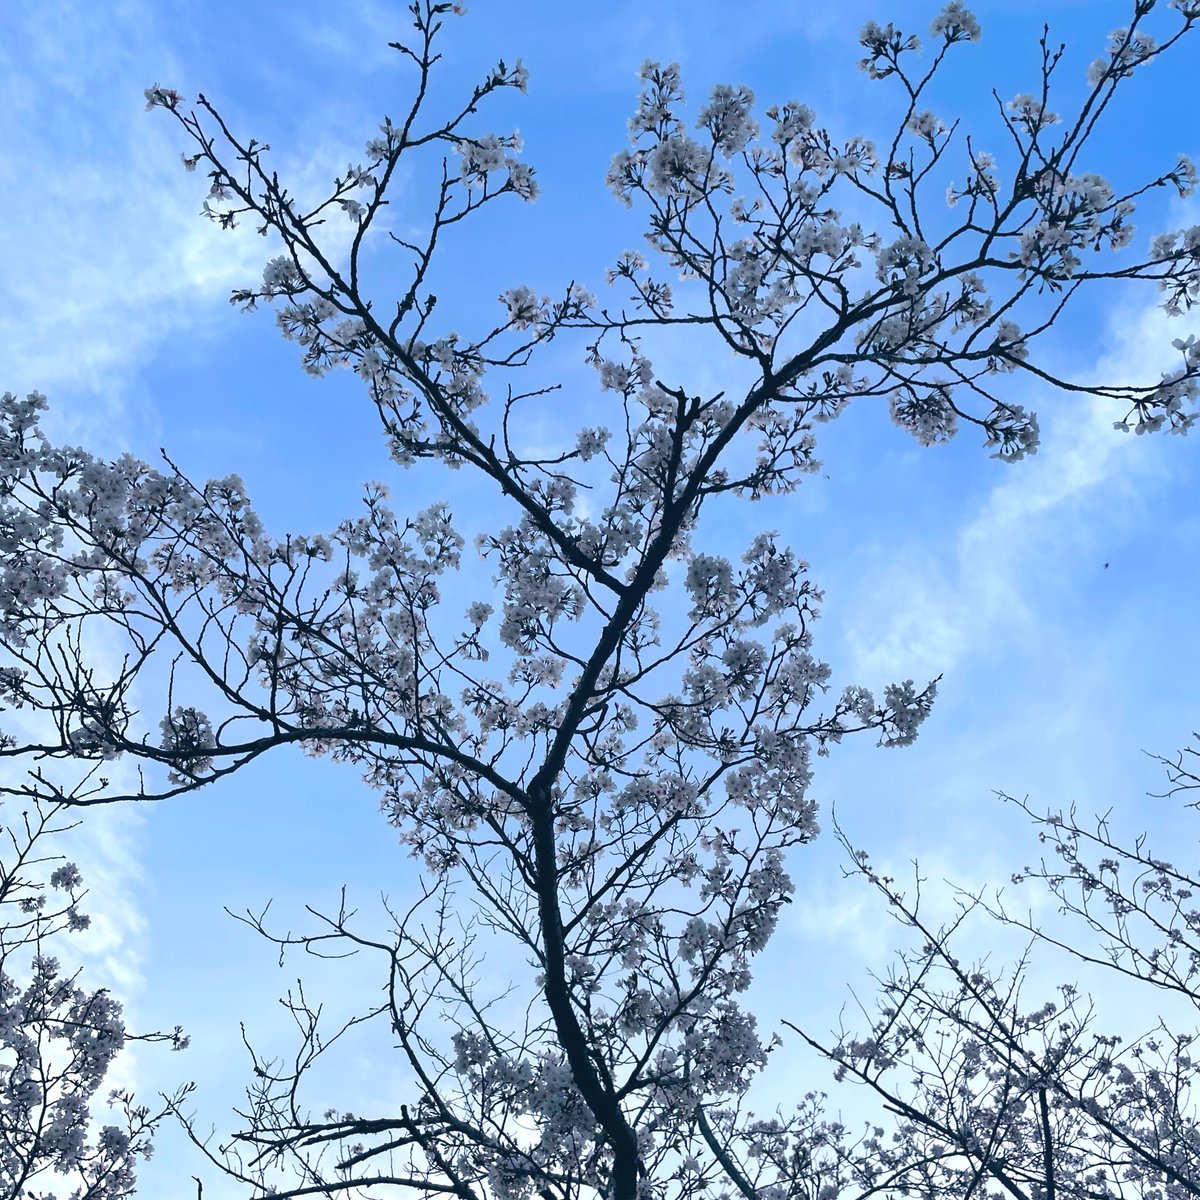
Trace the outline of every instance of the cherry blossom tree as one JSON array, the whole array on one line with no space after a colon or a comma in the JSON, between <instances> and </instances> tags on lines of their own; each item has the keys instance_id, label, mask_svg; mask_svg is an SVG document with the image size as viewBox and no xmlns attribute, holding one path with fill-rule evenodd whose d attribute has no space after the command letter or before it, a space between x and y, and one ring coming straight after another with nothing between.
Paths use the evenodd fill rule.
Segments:
<instances>
[{"instance_id":1,"label":"cherry blossom tree","mask_svg":"<svg viewBox=\"0 0 1200 1200\"><path fill-rule=\"evenodd\" d=\"M1043 811L1000 793L1030 817L1051 857L1012 875L1013 886L1036 884L1055 898L1067 927L1049 925L1013 911L1013 902L960 891L956 918L936 925L922 913L921 878L906 887L875 869L868 854L841 838L857 874L879 890L895 918L919 939L881 982L879 1003L866 1034L845 1029L831 1042L787 1022L806 1042L837 1064L837 1075L865 1085L899 1118L897 1137L867 1156L869 1171L891 1171L919 1181L921 1196L988 1193L1018 1197L1118 1198L1200 1196L1200 1082L1192 1049L1197 1033L1184 1025L1200 1008L1200 912L1193 905L1200 886L1197 869L1159 859L1143 834L1129 841L1114 834L1108 815L1086 824L1076 812ZM1027 953L1005 970L986 958L968 963L958 956L963 927L980 917L1028 934ZM1118 976L1116 992L1098 1002L1076 982L1061 983L1052 997L1029 1001L1031 957L1047 950L1055 972L1077 966ZM1191 748L1165 764L1174 793L1200 788Z\"/></svg>"},{"instance_id":2,"label":"cherry blossom tree","mask_svg":"<svg viewBox=\"0 0 1200 1200\"><path fill-rule=\"evenodd\" d=\"M61 824L61 807L35 807L17 814L10 801L2 808L4 848L0 853L0 1123L0 1184L6 1197L45 1200L69 1195L74 1200L113 1200L134 1194L137 1163L153 1151L152 1133L170 1109L153 1114L122 1089L110 1092L109 1105L116 1120L93 1132L91 1106L117 1053L130 1041L170 1042L175 1050L188 1045L178 1026L172 1034L127 1034L120 1003L103 988L89 992L79 985L79 972L66 974L47 943L63 944L64 935L87 928L91 921L80 905L86 895L77 865L47 853L47 844L73 826ZM188 1093L186 1088L172 1099L176 1105Z\"/></svg>"},{"instance_id":3,"label":"cherry blossom tree","mask_svg":"<svg viewBox=\"0 0 1200 1200\"><path fill-rule=\"evenodd\" d=\"M269 147L234 131L210 101L153 85L146 104L178 122L185 166L208 177L204 213L223 229L247 219L278 245L258 284L231 297L244 310L269 301L312 375L347 366L362 379L395 466L451 468L476 481L495 516L475 542L494 574L497 605L445 601L466 542L447 502L397 515L382 484L368 486L363 512L326 535L269 535L236 475L196 486L179 470L52 445L37 426L45 398L5 396L1 406L4 699L50 717L55 733L37 742L7 734L1 753L29 764L8 795L73 806L171 797L208 786L285 744L355 765L426 874L421 903L393 915L390 938L367 937L344 907L307 935L265 935L322 954L358 949L380 955L385 999L360 1018L389 1030L413 1085L411 1101L378 1117L309 1109L311 1068L336 1042L301 991L290 997L302 1048L287 1067L256 1056L243 1129L209 1157L260 1195L379 1195L386 1186L462 1197L827 1196L843 1176L864 1191L918 1186L921 1163L888 1160L874 1135L851 1146L810 1097L792 1118L760 1121L743 1104L774 1043L740 1002L792 890L788 855L819 832L808 785L814 760L852 733L895 747L911 744L934 699L936 681L841 685L812 651L820 596L801 557L772 531L728 558L714 527L728 507L792 491L817 467L816 430L851 404L884 404L901 430L930 446L974 426L995 458L1011 464L1037 449L1037 417L1012 399L1019 383L1108 401L1122 430L1186 432L1194 420L1200 346L1179 338L1177 365L1158 379L1082 382L1057 376L1035 351L1080 289L1151 282L1172 314L1190 307L1200 287L1200 227L1162 234L1135 253L1132 212L1150 188L1192 193L1197 172L1185 157L1144 183L1120 190L1092 171L1090 139L1123 82L1173 48L1200 20L1200 2L1138 2L1092 68L1082 103L1064 118L1049 109L1061 55L1044 36L1041 80L999 109L992 153L926 108L940 66L981 37L976 17L954 0L933 19L931 51L892 25L865 27L863 71L894 98L895 130L886 142L838 141L800 101L769 106L761 134L748 88L720 86L689 116L677 67L646 63L629 142L607 176L616 198L646 215L645 246L612 265L606 302L574 279L551 297L517 281L501 295L496 323L464 334L443 317L431 288L440 249L485 207L538 194L518 138L476 124L490 95L527 86L523 65L500 63L456 107L431 115L438 40L461 6L417 0L409 41L392 44L416 77L412 99L315 205L302 204L269 164ZM594 420L554 448L532 450L523 433L563 382L547 377L547 343L574 339L595 376ZM652 342L670 334L727 357L746 386L707 396L655 371ZM508 947L524 1021L501 1023L477 977L477 938ZM423 230L389 224L388 192L401 167L430 188ZM103 764L122 755L144 767L132 794L108 785ZM120 670L104 670L88 635L100 628L126 648ZM374 294L372 265L387 251L389 294ZM45 761L80 766L69 786L42 768Z\"/></svg>"}]
</instances>

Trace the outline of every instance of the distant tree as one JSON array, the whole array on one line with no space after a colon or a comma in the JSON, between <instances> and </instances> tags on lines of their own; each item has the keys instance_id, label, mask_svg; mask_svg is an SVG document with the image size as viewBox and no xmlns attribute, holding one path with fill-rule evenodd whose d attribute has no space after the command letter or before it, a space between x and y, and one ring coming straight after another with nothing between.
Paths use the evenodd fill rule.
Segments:
<instances>
[{"instance_id":1,"label":"distant tree","mask_svg":"<svg viewBox=\"0 0 1200 1200\"><path fill-rule=\"evenodd\" d=\"M0 807L0 1014L0 1195L28 1200L68 1196L76 1200L114 1200L134 1194L137 1161L151 1156L153 1131L170 1110L170 1105L154 1115L126 1092L113 1090L109 1099L116 1121L94 1131L92 1103L112 1062L128 1041L171 1042L174 1049L183 1049L188 1043L178 1026L172 1034L127 1034L120 1004L103 988L89 993L79 985L79 970L68 974L50 953L53 944L63 949L68 933L88 928L91 919L82 911L82 875L75 864L47 854L47 844L73 826L60 824L61 806L37 807L18 813L9 801ZM186 1088L171 1103L182 1102Z\"/></svg>"},{"instance_id":2,"label":"distant tree","mask_svg":"<svg viewBox=\"0 0 1200 1200\"><path fill-rule=\"evenodd\" d=\"M1084 1200L1200 1197L1200 1071L1192 1050L1200 1032L1179 1022L1200 1009L1200 872L1155 857L1144 833L1131 841L1114 836L1106 815L1087 827L1075 812L1036 812L1028 802L1000 794L1032 817L1053 857L1012 876L1014 886L1037 881L1057 899L1070 927L1045 926L982 894L959 893L959 915L949 924L933 925L921 913L920 882L906 890L873 868L869 856L842 839L859 873L882 893L897 920L920 938L882 982L879 1005L866 1035L846 1030L832 1043L790 1026L838 1066L838 1076L865 1084L900 1120L898 1135L886 1148L879 1146L871 1165L920 1164L921 1196L997 1195ZM1078 963L1112 972L1122 980L1115 994L1097 1001L1073 981L1060 984L1054 997L1028 1002L1030 953L1046 949L1057 970ZM1031 937L1025 956L1007 968L989 956L967 964L957 954L961 926L976 916L986 916ZM1191 748L1166 764L1174 792L1200 788L1200 778L1189 766L1198 750ZM1118 1020L1121 1033L1096 1028L1102 1019Z\"/></svg>"},{"instance_id":3,"label":"distant tree","mask_svg":"<svg viewBox=\"0 0 1200 1200\"><path fill-rule=\"evenodd\" d=\"M718 86L688 127L678 69L647 62L629 148L614 158L608 182L620 200L645 211L654 272L640 252L624 252L608 277L626 296L604 305L576 281L551 298L520 284L503 292L498 323L468 334L442 317L430 288L438 251L476 212L510 194L532 201L538 186L517 139L474 126L490 94L527 83L523 66L501 63L449 114L428 115L436 44L451 4L413 3L414 39L393 45L417 73L413 101L379 129L323 202L306 211L266 162L268 146L238 137L210 102L155 85L145 93L191 139L184 165L208 174L207 216L225 228L246 216L281 245L258 286L233 293L244 309L269 300L312 374L347 365L363 379L394 464L431 460L473 476L497 514L476 543L495 571L498 604L441 599L465 545L446 502L398 516L371 484L364 513L328 535L269 537L235 475L196 487L181 472L51 445L37 429L41 395L1 406L4 696L52 717L57 736L36 744L10 737L3 754L33 761L14 795L82 805L189 793L288 743L357 766L426 873L424 898L384 940L366 938L341 910L312 935L273 938L320 953L369 948L384 959L386 997L363 1016L390 1028L413 1084L412 1101L376 1118L308 1110L307 1071L333 1043L301 991L289 1000L304 1040L290 1067L256 1058L245 1127L214 1160L238 1179L279 1196L377 1194L385 1185L470 1197L825 1196L853 1156L809 1101L788 1121L759 1121L742 1104L773 1043L738 1001L792 891L785 856L818 834L810 760L850 733L871 731L884 746L911 744L933 700L935 683L832 689L830 669L810 652L820 593L777 533L761 532L735 561L721 554L712 518L752 499L789 492L818 467L814 429L855 401L883 400L898 424L926 446L951 439L960 422L978 427L994 456L1011 463L1037 448L1036 417L1011 400L1012 378L1110 401L1123 428L1188 430L1200 375L1200 346L1181 339L1179 367L1157 381L1067 381L1034 356L1035 346L1081 289L1139 280L1157 284L1171 313L1190 306L1200 286L1200 228L1158 236L1142 254L1128 252L1135 199L1152 187L1192 192L1197 174L1188 159L1121 193L1088 169L1086 147L1119 86L1196 26L1200 1L1175 0L1160 44L1143 29L1154 5L1142 1L1093 67L1081 107L1063 120L1048 109L1059 54L1044 40L1040 82L999 109L1005 150L990 155L924 107L945 56L979 37L978 21L955 0L932 21L932 58L895 27L866 26L864 70L897 90L895 133L885 145L836 140L799 101L768 107L761 141L748 89ZM523 436L557 384L541 375L545 343L574 336L597 376L594 421L555 449L532 450ZM642 337L669 331L692 338L698 355L725 352L750 380L736 395L701 395L656 373ZM474 937L508 945L524 1024L501 1023L477 981ZM428 221L419 233L388 228L387 192L402 164L414 187L429 180ZM119 754L152 768L131 796L96 777ZM399 295L370 294L371 252L391 241ZM863 1191L920 1187L920 1162L857 1178ZM169 658L163 705L144 719L130 696ZM95 626L127 647L121 670L107 673L89 647ZM38 766L44 759L86 760L73 786L56 784ZM347 250L325 229L331 220L350 221Z\"/></svg>"}]
</instances>

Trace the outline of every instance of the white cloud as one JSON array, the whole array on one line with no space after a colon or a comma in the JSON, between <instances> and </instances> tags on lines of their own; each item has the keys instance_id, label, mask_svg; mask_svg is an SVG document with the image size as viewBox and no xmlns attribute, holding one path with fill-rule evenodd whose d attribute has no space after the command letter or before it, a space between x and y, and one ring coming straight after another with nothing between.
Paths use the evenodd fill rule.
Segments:
<instances>
[{"instance_id":1,"label":"white cloud","mask_svg":"<svg viewBox=\"0 0 1200 1200\"><path fill-rule=\"evenodd\" d=\"M1039 598L1092 577L1102 564L1104 541L1136 516L1141 486L1152 471L1163 468L1165 446L1145 444L1112 428L1125 409L1111 401L1047 394L1041 398L1042 444L1037 457L1011 466L994 465L995 483L970 518L943 538L922 529L920 539L879 547L876 561L858 567L872 584L853 599L845 623L852 675L875 678L934 675L954 668L975 649L1039 637ZM1169 365L1170 339L1178 333L1156 309L1114 319L1116 345L1088 374L1093 379L1152 381ZM1120 509L1094 502L1099 487L1121 496Z\"/></svg>"},{"instance_id":2,"label":"white cloud","mask_svg":"<svg viewBox=\"0 0 1200 1200\"><path fill-rule=\"evenodd\" d=\"M167 123L142 111L139 73L149 61L171 61L165 49L150 42L134 5L103 13L60 4L53 38L33 19L26 30L28 58L6 62L9 95L31 102L30 120L14 125L3 148L3 174L20 180L20 190L6 189L0 243L7 270L9 295L0 324L0 336L7 348L6 379L21 389L66 387L101 392L177 320L179 300L215 296L245 266L246 241L227 240L222 246L197 218L196 180L186 180ZM92 42L87 53L75 53L55 40L64 29ZM108 65L114 58L128 65L115 73Z\"/></svg>"},{"instance_id":3,"label":"white cloud","mask_svg":"<svg viewBox=\"0 0 1200 1200\"><path fill-rule=\"evenodd\" d=\"M231 287L256 281L272 248L246 221L234 232L223 232L199 217L205 179L184 172L179 152L190 145L167 112L144 112L142 89L155 81L167 86L186 72L171 48L157 37L142 3L90 9L64 2L54 7L53 34L45 21L31 17L22 31L25 53L2 56L7 104L27 118L12 124L0 155L0 251L6 266L7 301L0 316L0 341L7 347L4 386L13 390L78 391L103 410L103 425L128 417L120 389L169 334L186 328L197 337L210 336L217 321L231 319L224 301ZM274 164L302 201L326 188L347 160L347 148L331 141L276 157ZM341 251L352 230L332 224L324 231ZM62 43L64 29L87 46Z\"/></svg>"}]
</instances>

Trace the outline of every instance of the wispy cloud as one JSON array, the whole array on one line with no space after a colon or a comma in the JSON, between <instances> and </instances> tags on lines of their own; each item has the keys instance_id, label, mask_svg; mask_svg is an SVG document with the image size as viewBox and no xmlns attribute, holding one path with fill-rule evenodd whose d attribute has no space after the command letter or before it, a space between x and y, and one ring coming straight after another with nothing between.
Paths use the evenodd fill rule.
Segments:
<instances>
[{"instance_id":1,"label":"wispy cloud","mask_svg":"<svg viewBox=\"0 0 1200 1200\"><path fill-rule=\"evenodd\" d=\"M152 15L142 3L84 8L64 1L17 24L1 57L5 106L23 118L10 126L0 158L0 178L5 180L0 237L7 296L0 318L0 342L6 346L4 386L13 390L76 391L88 395L106 432L125 415L121 388L169 334L185 329L204 339L229 312L222 302L231 287L255 281L271 248L248 224L233 233L222 232L198 216L205 181L184 171L180 159L183 136L164 112L145 113L141 89L156 81L169 85L185 73L175 52L156 32ZM279 156L279 169L303 193L330 187L334 173L345 166L346 147L329 140Z\"/></svg>"},{"instance_id":2,"label":"wispy cloud","mask_svg":"<svg viewBox=\"0 0 1200 1200\"><path fill-rule=\"evenodd\" d=\"M905 544L881 546L865 570L873 585L853 597L845 625L851 672L862 677L930 676L953 668L975 649L994 646L998 640L1038 638L1041 597L1083 585L1101 568L1104 543L1138 515L1140 490L1165 466L1164 437L1141 439L1114 431L1113 422L1125 413L1111 401L1044 395L1041 399L1042 445L1036 458L1008 467L995 465L995 483L960 526L947 525L944 536L923 531ZM1081 379L1150 382L1172 364L1170 342L1179 332L1157 308L1115 314L1112 324L1112 350L1091 364L1077 366ZM1117 505L1093 503L1098 488L1120 497Z\"/></svg>"},{"instance_id":3,"label":"wispy cloud","mask_svg":"<svg viewBox=\"0 0 1200 1200\"><path fill-rule=\"evenodd\" d=\"M168 131L141 110L142 70L169 57L149 41L135 5L91 10L60 5L52 34L44 21L31 19L20 32L23 55L10 40L5 68L7 99L26 109L29 118L11 128L2 157L6 177L20 180L20 203L9 189L0 234L9 301L0 317L0 336L6 347L6 384L24 389L69 387L100 394L179 318L178 301L216 295L238 270L245 243L218 244L196 219L195 187L186 183ZM57 40L65 30L90 42L88 54L75 54Z\"/></svg>"}]
</instances>

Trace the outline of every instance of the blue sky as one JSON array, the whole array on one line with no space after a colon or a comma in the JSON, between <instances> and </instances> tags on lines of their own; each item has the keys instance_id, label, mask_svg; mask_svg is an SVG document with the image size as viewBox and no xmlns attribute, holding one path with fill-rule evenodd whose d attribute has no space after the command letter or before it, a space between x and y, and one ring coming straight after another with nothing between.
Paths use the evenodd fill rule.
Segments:
<instances>
[{"instance_id":1,"label":"blue sky","mask_svg":"<svg viewBox=\"0 0 1200 1200\"><path fill-rule=\"evenodd\" d=\"M1194 439L1132 438L1110 429L1121 412L1051 395L1024 381L1020 399L1042 415L1042 451L1012 468L990 460L969 431L947 449L923 450L868 404L820 430L824 469L789 499L738 509L720 533L738 547L762 527L785 532L827 597L815 641L839 685L945 675L937 705L914 748L888 752L852 738L819 763L813 792L854 838L900 871L916 856L932 883L999 884L1038 851L1026 821L991 795L998 788L1041 805L1113 812L1119 826L1177 840L1187 823L1173 803L1146 799L1161 775L1140 750L1171 754L1194 728L1199 640L1191 628L1200 537ZM51 434L107 455L168 453L195 480L237 472L272 533L328 531L356 509L364 480L388 481L398 510L446 496L472 533L487 513L456 477L403 475L386 458L369 403L351 375L309 380L267 313L242 317L225 302L230 288L256 281L269 248L249 230L224 236L197 216L204 185L180 167L181 136L163 112L144 113L142 89L154 82L210 97L238 132L272 144L275 168L301 192L322 190L408 96L409 78L385 43L405 35L404 5L360 0L338 5L125 0L102 5L50 0L0 14L0 105L11 117L0 155L1 390L48 392ZM82 950L92 976L124 994L134 1027L185 1027L194 1037L188 1054L131 1056L121 1069L146 1093L194 1077L200 1123L224 1132L247 1075L238 1022L257 1044L286 1054L294 1043L276 999L302 972L333 1011L366 1007L380 978L365 963L277 965L272 949L221 911L272 908L281 928L304 926L303 905L332 906L343 883L366 916L412 887L414 869L354 774L320 761L279 753L213 790L151 809L89 813L79 851L101 920ZM499 290L521 284L556 292L572 277L596 289L620 250L640 244L640 226L603 185L610 155L623 145L642 59L679 60L693 102L717 82L749 83L762 107L796 97L842 134L884 127L893 95L857 72L857 29L871 17L924 33L935 4L741 5L704 1L567 5L476 2L444 39L443 95L457 98L499 57L526 63L530 95L503 95L479 128L520 131L543 188L536 206L509 205L448 251L438 289L446 319L467 329L495 320ZM793 860L797 894L755 984L761 1012L828 1027L848 982L884 966L895 937L874 895L841 876L838 847L827 836ZM1063 109L1129 4L980 0L984 40L955 54L936 105L993 145L1000 139L990 88L1005 98L1036 85L1041 20L1066 43ZM1194 321L1166 322L1149 290L1096 297L1063 318L1041 352L1072 378L1157 377ZM1188 44L1132 83L1087 164L1118 181L1152 176L1200 146L1177 98L1200 47ZM350 1054L327 1102L360 1110L404 1101L398 1073L365 1042ZM721 355L700 361L662 344L654 365L697 393L737 382ZM199 1170L174 1136L143 1172L143 1195L161 1194ZM1156 195L1140 214L1138 239L1196 219L1195 211ZM421 219L419 180L401 180L394 202L398 220ZM600 393L579 388L579 424L589 423ZM564 346L554 363L577 373L579 356ZM226 1195L210 1170L205 1196Z\"/></svg>"}]
</instances>

